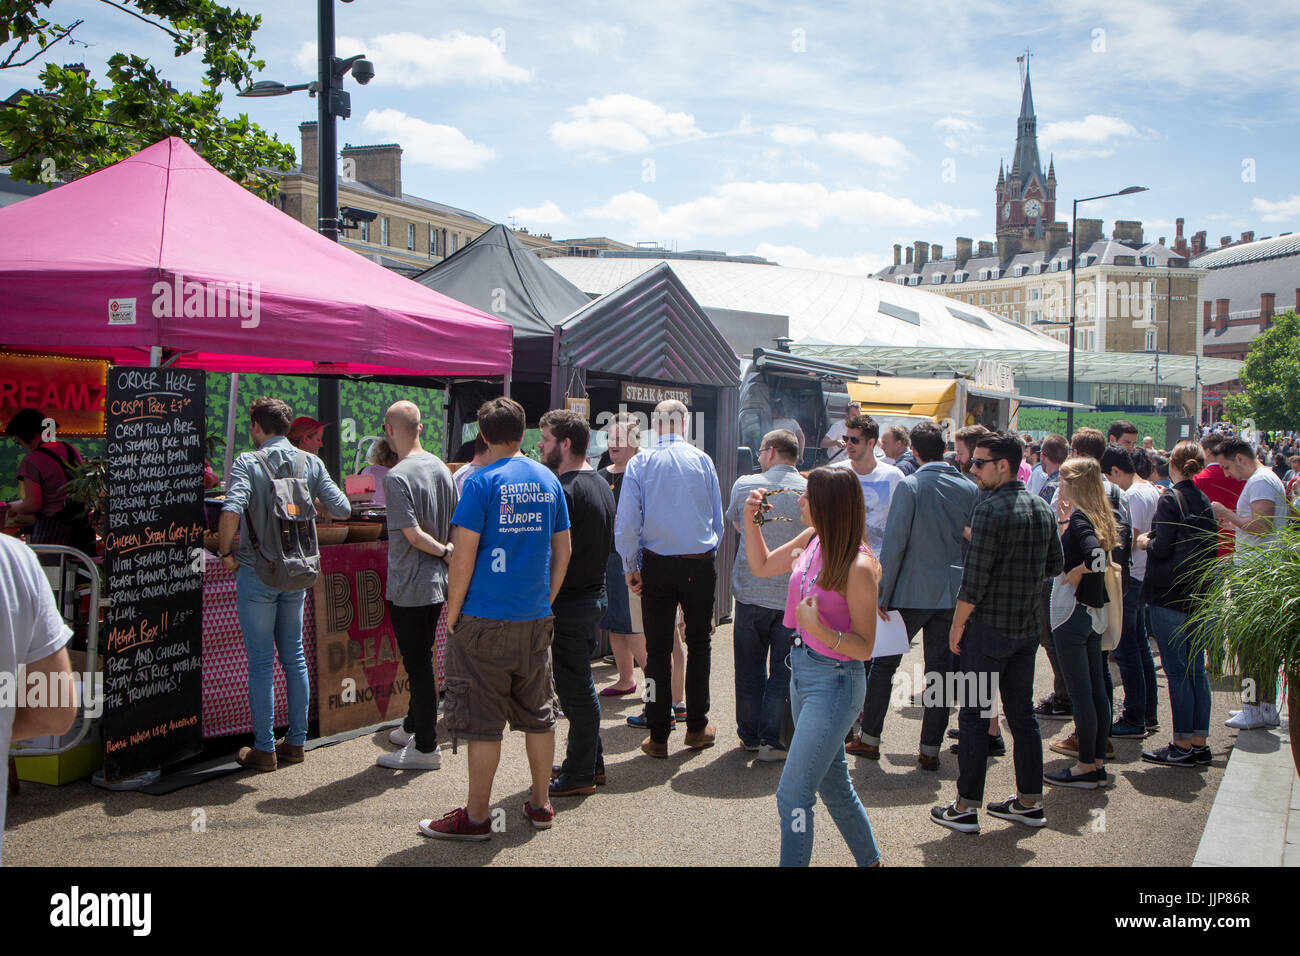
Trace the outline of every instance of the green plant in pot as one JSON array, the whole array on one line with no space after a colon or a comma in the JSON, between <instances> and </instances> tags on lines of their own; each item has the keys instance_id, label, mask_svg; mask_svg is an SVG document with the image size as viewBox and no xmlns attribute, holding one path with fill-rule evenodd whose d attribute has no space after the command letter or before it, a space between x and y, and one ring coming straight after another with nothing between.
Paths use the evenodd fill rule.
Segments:
<instances>
[{"instance_id":1,"label":"green plant in pot","mask_svg":"<svg viewBox=\"0 0 1300 956\"><path fill-rule=\"evenodd\" d=\"M1193 646L1206 652L1212 669L1231 668L1244 680L1252 680L1257 700L1267 699L1270 693L1283 691L1276 683L1281 673L1292 719L1291 746L1294 764L1300 773L1300 734L1294 729L1294 717L1300 710L1300 522L1291 521L1273 540L1263 544L1238 544L1234 557L1213 563L1205 576L1205 596L1188 622L1195 627ZM1274 701L1280 705L1281 697L1274 695Z\"/></svg>"},{"instance_id":2,"label":"green plant in pot","mask_svg":"<svg viewBox=\"0 0 1300 956\"><path fill-rule=\"evenodd\" d=\"M105 457L100 456L86 459L79 465L74 467L66 487L66 501L73 503L79 503L84 506L88 519L93 528L102 536L104 532L108 497L108 475Z\"/></svg>"}]
</instances>

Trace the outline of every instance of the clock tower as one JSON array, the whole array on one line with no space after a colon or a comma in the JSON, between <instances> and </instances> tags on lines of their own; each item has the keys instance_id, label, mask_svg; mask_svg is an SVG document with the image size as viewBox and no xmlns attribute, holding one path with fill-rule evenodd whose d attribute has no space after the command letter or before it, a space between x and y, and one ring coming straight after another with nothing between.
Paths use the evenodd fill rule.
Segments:
<instances>
[{"instance_id":1,"label":"clock tower","mask_svg":"<svg viewBox=\"0 0 1300 956\"><path fill-rule=\"evenodd\" d=\"M1001 162L996 187L995 231L1000 259L1004 262L1016 254L1029 251L1052 252L1060 239L1060 224L1055 223L1056 187L1054 161L1050 161L1046 176L1041 166L1036 135L1036 125L1028 63L1026 54L1021 107L1017 125L1017 134L1012 166L1008 172Z\"/></svg>"}]
</instances>

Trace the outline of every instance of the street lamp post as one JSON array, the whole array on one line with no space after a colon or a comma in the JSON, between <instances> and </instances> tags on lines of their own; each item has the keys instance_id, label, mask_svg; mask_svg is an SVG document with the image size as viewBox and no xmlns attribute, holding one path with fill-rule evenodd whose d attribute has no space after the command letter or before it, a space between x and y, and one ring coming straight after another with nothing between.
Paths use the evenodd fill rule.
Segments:
<instances>
[{"instance_id":1,"label":"street lamp post","mask_svg":"<svg viewBox=\"0 0 1300 956\"><path fill-rule=\"evenodd\" d=\"M374 77L374 66L360 54L341 60L335 56L334 0L318 0L318 77L314 83L287 85L273 81L259 81L237 95L247 97L278 96L305 89L318 100L317 143L318 195L318 233L338 243L340 236L337 159L336 117L350 117L350 96L343 88L343 79L350 71L358 83L365 85ZM339 416L339 390L337 378L318 378L318 415L328 423L336 423ZM325 430L320 456L335 479L340 477L341 466L339 429L334 428Z\"/></svg>"},{"instance_id":2,"label":"street lamp post","mask_svg":"<svg viewBox=\"0 0 1300 956\"><path fill-rule=\"evenodd\" d=\"M1075 353L1077 310L1077 208L1080 203L1147 191L1148 187L1131 186L1117 192L1073 200L1071 240L1071 303L1068 342L1067 400L1070 404L1067 408L1067 441L1073 436L1074 409L1075 393ZM1094 299L1098 297L1094 288Z\"/></svg>"}]
</instances>

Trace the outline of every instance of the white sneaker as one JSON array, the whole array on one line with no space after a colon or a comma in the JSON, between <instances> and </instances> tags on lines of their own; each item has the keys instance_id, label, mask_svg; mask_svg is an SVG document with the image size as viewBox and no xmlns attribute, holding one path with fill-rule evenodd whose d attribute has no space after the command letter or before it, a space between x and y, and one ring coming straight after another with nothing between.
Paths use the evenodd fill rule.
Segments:
<instances>
[{"instance_id":1,"label":"white sneaker","mask_svg":"<svg viewBox=\"0 0 1300 956\"><path fill-rule=\"evenodd\" d=\"M777 747L767 744L762 744L759 749L755 760L766 762L780 762L786 760L788 752L785 748Z\"/></svg>"},{"instance_id":2,"label":"white sneaker","mask_svg":"<svg viewBox=\"0 0 1300 956\"><path fill-rule=\"evenodd\" d=\"M1280 717L1274 704L1265 702L1258 706L1265 726L1272 728L1280 727Z\"/></svg>"},{"instance_id":3,"label":"white sneaker","mask_svg":"<svg viewBox=\"0 0 1300 956\"><path fill-rule=\"evenodd\" d=\"M378 757L377 764L382 767L398 770L438 770L441 765L441 753L436 750L428 754L417 751L413 741L400 750L383 754Z\"/></svg>"},{"instance_id":4,"label":"white sneaker","mask_svg":"<svg viewBox=\"0 0 1300 956\"><path fill-rule=\"evenodd\" d=\"M400 724L399 726L390 731L388 738L391 743L399 747L405 747L414 738L414 734L406 732Z\"/></svg>"},{"instance_id":5,"label":"white sneaker","mask_svg":"<svg viewBox=\"0 0 1300 956\"><path fill-rule=\"evenodd\" d=\"M1258 705L1248 704L1237 714L1224 722L1226 727L1241 730L1257 729L1265 727L1267 723Z\"/></svg>"}]
</instances>

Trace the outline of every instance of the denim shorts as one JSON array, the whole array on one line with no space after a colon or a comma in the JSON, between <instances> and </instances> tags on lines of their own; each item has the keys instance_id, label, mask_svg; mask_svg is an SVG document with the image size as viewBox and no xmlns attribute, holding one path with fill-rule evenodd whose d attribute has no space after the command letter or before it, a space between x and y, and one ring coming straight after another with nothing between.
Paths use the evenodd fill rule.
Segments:
<instances>
[{"instance_id":1,"label":"denim shorts","mask_svg":"<svg viewBox=\"0 0 1300 956\"><path fill-rule=\"evenodd\" d=\"M640 628L634 629L631 612L630 595L622 568L622 559L616 551L611 553L607 562L606 575L606 593L608 606L601 622L601 628L616 634L630 634L639 633Z\"/></svg>"}]
</instances>

